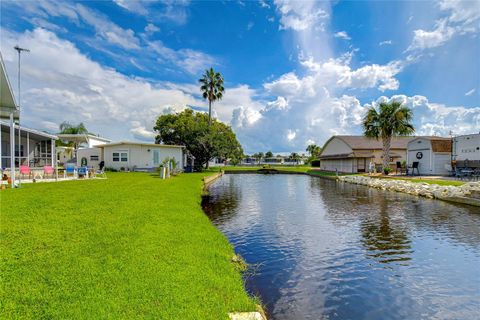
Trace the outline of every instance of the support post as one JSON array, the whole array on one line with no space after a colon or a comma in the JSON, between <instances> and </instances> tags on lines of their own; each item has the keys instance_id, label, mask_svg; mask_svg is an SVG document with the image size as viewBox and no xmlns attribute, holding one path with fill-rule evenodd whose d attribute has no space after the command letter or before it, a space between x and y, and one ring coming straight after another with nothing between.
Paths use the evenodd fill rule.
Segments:
<instances>
[{"instance_id":1,"label":"support post","mask_svg":"<svg viewBox=\"0 0 480 320\"><path fill-rule=\"evenodd\" d=\"M27 164L30 168L30 155L29 140L30 140L29 137L29 133L27 130Z\"/></svg>"},{"instance_id":2,"label":"support post","mask_svg":"<svg viewBox=\"0 0 480 320\"><path fill-rule=\"evenodd\" d=\"M3 161L2 144L2 127L0 123L0 172L1 170L3 174Z\"/></svg>"},{"instance_id":3,"label":"support post","mask_svg":"<svg viewBox=\"0 0 480 320\"><path fill-rule=\"evenodd\" d=\"M10 169L11 171L10 176L12 185L11 185L13 188L15 181L15 130L13 113L11 113L10 116Z\"/></svg>"},{"instance_id":4,"label":"support post","mask_svg":"<svg viewBox=\"0 0 480 320\"><path fill-rule=\"evenodd\" d=\"M54 139L51 139L51 164L54 169L55 166L56 158L55 141Z\"/></svg>"}]
</instances>

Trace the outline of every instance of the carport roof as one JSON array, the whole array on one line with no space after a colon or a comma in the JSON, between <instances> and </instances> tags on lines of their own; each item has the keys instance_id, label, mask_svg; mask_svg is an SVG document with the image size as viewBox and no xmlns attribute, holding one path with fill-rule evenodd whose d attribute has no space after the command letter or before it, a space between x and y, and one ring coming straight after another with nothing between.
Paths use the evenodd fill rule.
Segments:
<instances>
[{"instance_id":1,"label":"carport roof","mask_svg":"<svg viewBox=\"0 0 480 320\"><path fill-rule=\"evenodd\" d=\"M54 135L37 130L21 126L15 125L15 129L18 130L19 127L22 134L22 135L28 132L31 139L37 140L41 140L50 139L56 140L59 138L55 135ZM0 121L0 126L3 131L7 131L7 133L10 129L10 124L4 121Z\"/></svg>"}]
</instances>

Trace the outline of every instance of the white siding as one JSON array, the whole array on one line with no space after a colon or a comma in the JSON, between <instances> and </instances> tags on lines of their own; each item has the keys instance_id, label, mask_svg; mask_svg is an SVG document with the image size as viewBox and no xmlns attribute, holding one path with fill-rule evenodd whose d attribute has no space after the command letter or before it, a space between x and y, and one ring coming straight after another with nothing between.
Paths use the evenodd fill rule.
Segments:
<instances>
[{"instance_id":1,"label":"white siding","mask_svg":"<svg viewBox=\"0 0 480 320\"><path fill-rule=\"evenodd\" d=\"M354 159L330 159L326 160L321 160L321 164L320 168L323 170L328 171L334 171L338 170L338 172L353 173L357 172L356 171L356 165L354 168L354 162L353 164Z\"/></svg>"},{"instance_id":2,"label":"white siding","mask_svg":"<svg viewBox=\"0 0 480 320\"><path fill-rule=\"evenodd\" d=\"M168 158L174 158L178 162L177 167L180 171L183 167L183 152L181 148L173 147L156 147L143 145L123 144L122 145L108 146L104 147L105 166L117 169L123 168L127 168L131 169L136 168L146 168L151 169L159 166L154 163L154 154L158 151L159 157L159 162L161 163ZM127 161L113 161L113 152L124 152L128 153L128 157Z\"/></svg>"},{"instance_id":3,"label":"white siding","mask_svg":"<svg viewBox=\"0 0 480 320\"><path fill-rule=\"evenodd\" d=\"M87 161L87 166L89 167L93 167L98 169L99 165L99 163L103 160L102 157L102 149L100 148L84 148L82 149L78 149L77 152L77 166L81 166L82 157L83 159L84 157ZM95 156L97 159L99 160L95 160Z\"/></svg>"},{"instance_id":4,"label":"white siding","mask_svg":"<svg viewBox=\"0 0 480 320\"><path fill-rule=\"evenodd\" d=\"M327 145L325 145L323 150L322 151L321 156L333 155L340 154L348 154L354 151L344 142L340 139L336 137L334 137L329 141Z\"/></svg>"},{"instance_id":5,"label":"white siding","mask_svg":"<svg viewBox=\"0 0 480 320\"><path fill-rule=\"evenodd\" d=\"M449 152L433 152L432 150L431 141L428 139L419 138L411 141L408 145L408 165L411 166L413 162L419 162L419 173L422 175L445 175L449 173L445 166L450 165L451 161L451 156ZM423 156L422 159L417 159L416 155L421 152Z\"/></svg>"}]
</instances>

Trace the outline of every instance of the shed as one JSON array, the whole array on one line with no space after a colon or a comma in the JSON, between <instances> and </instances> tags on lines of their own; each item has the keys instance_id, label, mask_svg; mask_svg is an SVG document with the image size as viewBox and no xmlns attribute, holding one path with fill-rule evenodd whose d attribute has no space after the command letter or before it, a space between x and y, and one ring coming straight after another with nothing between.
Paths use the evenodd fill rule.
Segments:
<instances>
[{"instance_id":1,"label":"shed","mask_svg":"<svg viewBox=\"0 0 480 320\"><path fill-rule=\"evenodd\" d=\"M445 175L449 173L449 168L451 164L451 155L452 143L450 138L431 136L422 136L410 141L407 146L407 162L410 167L415 162L419 162L418 170L420 175Z\"/></svg>"}]
</instances>

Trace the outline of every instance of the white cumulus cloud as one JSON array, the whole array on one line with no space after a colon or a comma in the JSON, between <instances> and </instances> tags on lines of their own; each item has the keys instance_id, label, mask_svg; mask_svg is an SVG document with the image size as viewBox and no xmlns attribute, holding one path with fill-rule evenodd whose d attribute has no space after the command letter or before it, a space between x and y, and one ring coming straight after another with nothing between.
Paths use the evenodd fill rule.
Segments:
<instances>
[{"instance_id":1,"label":"white cumulus cloud","mask_svg":"<svg viewBox=\"0 0 480 320\"><path fill-rule=\"evenodd\" d=\"M351 40L351 38L346 31L339 31L334 34L334 37L346 40Z\"/></svg>"}]
</instances>

